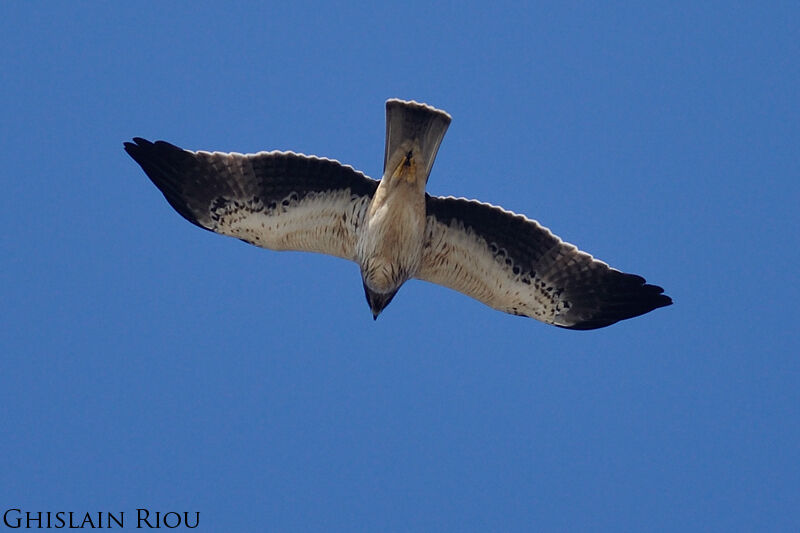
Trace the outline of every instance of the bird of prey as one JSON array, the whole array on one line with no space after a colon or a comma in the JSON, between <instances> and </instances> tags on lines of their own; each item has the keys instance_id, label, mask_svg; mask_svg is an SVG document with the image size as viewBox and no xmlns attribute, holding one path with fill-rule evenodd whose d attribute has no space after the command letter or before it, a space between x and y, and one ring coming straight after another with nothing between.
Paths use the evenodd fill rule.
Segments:
<instances>
[{"instance_id":1,"label":"bird of prey","mask_svg":"<svg viewBox=\"0 0 800 533\"><path fill-rule=\"evenodd\" d=\"M188 151L163 141L151 142L138 137L123 147L140 166L177 212L199 227L269 249L317 252L352 260L359 265L366 297L375 320L407 280L415 278L449 287L474 298L495 309L566 328L581 330L601 328L673 303L660 286L646 284L642 277L619 271L566 243L535 221L487 203L462 198L430 196L424 191L434 160L451 118L446 112L421 103L391 99L386 102L386 134L383 176L379 182L335 160L289 152L274 151L252 154Z\"/></svg>"}]
</instances>

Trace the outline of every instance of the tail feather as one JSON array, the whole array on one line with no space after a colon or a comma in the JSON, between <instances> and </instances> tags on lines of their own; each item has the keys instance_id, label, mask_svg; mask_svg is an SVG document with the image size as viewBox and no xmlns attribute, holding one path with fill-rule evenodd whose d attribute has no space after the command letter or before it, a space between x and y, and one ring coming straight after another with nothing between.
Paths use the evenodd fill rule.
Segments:
<instances>
[{"instance_id":1,"label":"tail feather","mask_svg":"<svg viewBox=\"0 0 800 533\"><path fill-rule=\"evenodd\" d=\"M386 102L386 141L384 165L384 173L399 166L410 150L412 154L424 172L426 183L430 173L437 151L451 121L450 115L443 111L434 108L430 106L412 101L404 101L396 99L391 99Z\"/></svg>"}]
</instances>

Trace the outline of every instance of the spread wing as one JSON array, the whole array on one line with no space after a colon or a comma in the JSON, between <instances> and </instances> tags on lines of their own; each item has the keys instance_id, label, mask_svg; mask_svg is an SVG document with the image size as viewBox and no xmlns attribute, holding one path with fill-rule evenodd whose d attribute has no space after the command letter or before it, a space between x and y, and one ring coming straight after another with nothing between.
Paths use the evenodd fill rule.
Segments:
<instances>
[{"instance_id":1,"label":"spread wing","mask_svg":"<svg viewBox=\"0 0 800 533\"><path fill-rule=\"evenodd\" d=\"M358 231L378 182L349 167L332 160L288 152L262 152L254 154L190 152L163 141L152 142L136 137L133 143L125 143L125 150L142 168L174 209L189 221L205 229L237 238L258 246L275 250L296 250L322 253L353 260Z\"/></svg>"},{"instance_id":2,"label":"spread wing","mask_svg":"<svg viewBox=\"0 0 800 533\"><path fill-rule=\"evenodd\" d=\"M562 327L574 329L593 329L608 326L618 321L637 316L672 303L661 287L647 284L642 277L621 272L564 242L534 221L491 205L471 200L427 196L427 222L422 264L416 277L457 290L501 311L533 318Z\"/></svg>"}]
</instances>

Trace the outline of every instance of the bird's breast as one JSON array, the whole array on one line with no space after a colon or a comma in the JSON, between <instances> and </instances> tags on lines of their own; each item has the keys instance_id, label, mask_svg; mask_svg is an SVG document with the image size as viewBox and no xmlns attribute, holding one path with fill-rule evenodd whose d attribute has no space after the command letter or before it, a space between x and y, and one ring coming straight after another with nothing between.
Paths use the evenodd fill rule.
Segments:
<instances>
[{"instance_id":1,"label":"bird's breast","mask_svg":"<svg viewBox=\"0 0 800 533\"><path fill-rule=\"evenodd\" d=\"M421 261L424 232L426 222L424 197L410 187L406 188L400 187L388 195L376 195L370 208L364 230L360 235L357 249L358 257L365 283L373 290L385 293L396 289L417 272Z\"/></svg>"}]
</instances>

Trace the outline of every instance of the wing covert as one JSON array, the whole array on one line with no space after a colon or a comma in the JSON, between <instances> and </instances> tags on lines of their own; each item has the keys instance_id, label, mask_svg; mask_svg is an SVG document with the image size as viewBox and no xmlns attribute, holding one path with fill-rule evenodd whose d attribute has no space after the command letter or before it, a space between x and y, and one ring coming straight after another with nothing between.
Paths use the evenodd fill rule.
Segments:
<instances>
[{"instance_id":1,"label":"wing covert","mask_svg":"<svg viewBox=\"0 0 800 533\"><path fill-rule=\"evenodd\" d=\"M562 327L574 329L594 329L610 325L618 321L640 315L673 302L660 287L646 284L642 277L621 272L564 242L535 221L488 204L462 198L426 196L427 222L422 265L416 277L451 288L468 295L496 309L533 318Z\"/></svg>"},{"instance_id":2,"label":"wing covert","mask_svg":"<svg viewBox=\"0 0 800 533\"><path fill-rule=\"evenodd\" d=\"M125 150L141 167L175 210L192 223L207 230L238 238L255 245L275 250L297 250L323 253L353 260L358 228L363 221L367 206L374 193L378 183L352 168L333 160L289 152L262 152L255 154L191 152L163 141L152 142L136 137L133 143L125 143Z\"/></svg>"}]
</instances>

